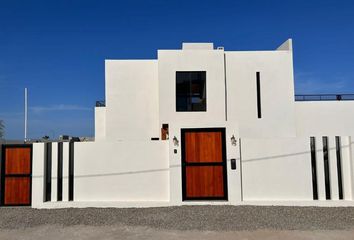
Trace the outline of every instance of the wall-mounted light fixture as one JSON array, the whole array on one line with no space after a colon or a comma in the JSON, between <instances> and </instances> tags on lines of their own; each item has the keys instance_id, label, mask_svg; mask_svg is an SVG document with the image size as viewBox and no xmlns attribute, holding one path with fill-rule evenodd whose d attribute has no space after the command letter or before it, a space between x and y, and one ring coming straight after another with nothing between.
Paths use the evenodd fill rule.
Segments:
<instances>
[{"instance_id":1,"label":"wall-mounted light fixture","mask_svg":"<svg viewBox=\"0 0 354 240\"><path fill-rule=\"evenodd\" d=\"M173 142L174 146L179 146L179 142L176 136L173 137Z\"/></svg>"},{"instance_id":2,"label":"wall-mounted light fixture","mask_svg":"<svg viewBox=\"0 0 354 240\"><path fill-rule=\"evenodd\" d=\"M232 146L236 146L237 144L237 140L233 134L230 140L231 140L231 142Z\"/></svg>"}]
</instances>

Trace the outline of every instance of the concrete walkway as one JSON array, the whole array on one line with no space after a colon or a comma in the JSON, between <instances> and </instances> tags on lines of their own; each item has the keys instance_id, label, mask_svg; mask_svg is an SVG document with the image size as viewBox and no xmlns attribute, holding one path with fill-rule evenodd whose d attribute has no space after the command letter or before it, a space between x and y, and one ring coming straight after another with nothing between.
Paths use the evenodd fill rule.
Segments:
<instances>
[{"instance_id":1,"label":"concrete walkway","mask_svg":"<svg viewBox=\"0 0 354 240\"><path fill-rule=\"evenodd\" d=\"M0 239L34 239L38 240L47 239L155 239L283 239L354 239L354 208L284 207L227 206L186 206L180 207L133 209L99 209L95 208L79 209L67 209L39 210L28 208L0 208Z\"/></svg>"},{"instance_id":2,"label":"concrete walkway","mask_svg":"<svg viewBox=\"0 0 354 240\"><path fill-rule=\"evenodd\" d=\"M0 239L3 240L57 240L68 239L85 240L90 239L94 240L99 239L115 240L119 239L132 240L134 239L149 240L191 239L196 240L226 240L231 239L254 240L311 240L330 240L328 239L345 240L354 239L354 230L345 231L331 230L327 231L323 230L303 231L294 230L290 231L272 230L238 231L186 231L164 230L140 227L120 226L78 226L67 227L51 225L53 226L44 225L39 227L11 230L7 229L0 230Z\"/></svg>"}]
</instances>

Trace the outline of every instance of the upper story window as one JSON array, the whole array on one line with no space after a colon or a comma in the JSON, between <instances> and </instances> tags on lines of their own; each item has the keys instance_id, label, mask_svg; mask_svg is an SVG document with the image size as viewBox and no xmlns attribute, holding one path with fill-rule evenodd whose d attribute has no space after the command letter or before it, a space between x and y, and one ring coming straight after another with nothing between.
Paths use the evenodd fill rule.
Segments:
<instances>
[{"instance_id":1,"label":"upper story window","mask_svg":"<svg viewBox=\"0 0 354 240\"><path fill-rule=\"evenodd\" d=\"M176 110L181 112L186 111L206 111L206 71L176 71Z\"/></svg>"}]
</instances>

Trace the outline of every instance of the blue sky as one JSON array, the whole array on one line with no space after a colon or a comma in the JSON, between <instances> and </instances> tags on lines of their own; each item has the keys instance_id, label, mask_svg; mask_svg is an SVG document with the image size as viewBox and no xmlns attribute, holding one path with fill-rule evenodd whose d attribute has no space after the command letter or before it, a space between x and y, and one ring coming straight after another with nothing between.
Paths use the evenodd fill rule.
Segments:
<instances>
[{"instance_id":1,"label":"blue sky","mask_svg":"<svg viewBox=\"0 0 354 240\"><path fill-rule=\"evenodd\" d=\"M47 135L56 137L61 134L92 136L94 131L93 108L96 100L104 99L104 59L137 59L156 58L157 49L180 48L182 42L214 42L216 46L224 46L226 50L261 50L274 49L288 38L293 38L294 46L295 86L297 94L314 93L354 93L354 1L251 1L222 1L163 0L151 1L89 1L36 1L0 0L0 118L6 122L6 138L13 139L23 138L23 87L29 87L29 137L38 138Z\"/></svg>"}]
</instances>

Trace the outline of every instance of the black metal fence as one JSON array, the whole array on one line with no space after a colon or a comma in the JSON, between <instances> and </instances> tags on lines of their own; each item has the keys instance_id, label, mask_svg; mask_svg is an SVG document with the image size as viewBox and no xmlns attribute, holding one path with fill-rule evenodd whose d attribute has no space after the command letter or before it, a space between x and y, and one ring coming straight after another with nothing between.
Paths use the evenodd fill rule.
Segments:
<instances>
[{"instance_id":1,"label":"black metal fence","mask_svg":"<svg viewBox=\"0 0 354 240\"><path fill-rule=\"evenodd\" d=\"M105 101L103 100L99 101L96 101L96 107L105 107L106 105L105 106Z\"/></svg>"},{"instance_id":2,"label":"black metal fence","mask_svg":"<svg viewBox=\"0 0 354 240\"><path fill-rule=\"evenodd\" d=\"M301 95L295 95L295 101L354 101L354 94L303 94ZM100 100L102 101L96 101L96 107L105 107L106 105L104 100Z\"/></svg>"},{"instance_id":3,"label":"black metal fence","mask_svg":"<svg viewBox=\"0 0 354 240\"><path fill-rule=\"evenodd\" d=\"M354 100L354 94L308 94L304 95L295 95L295 101L339 101Z\"/></svg>"}]
</instances>

